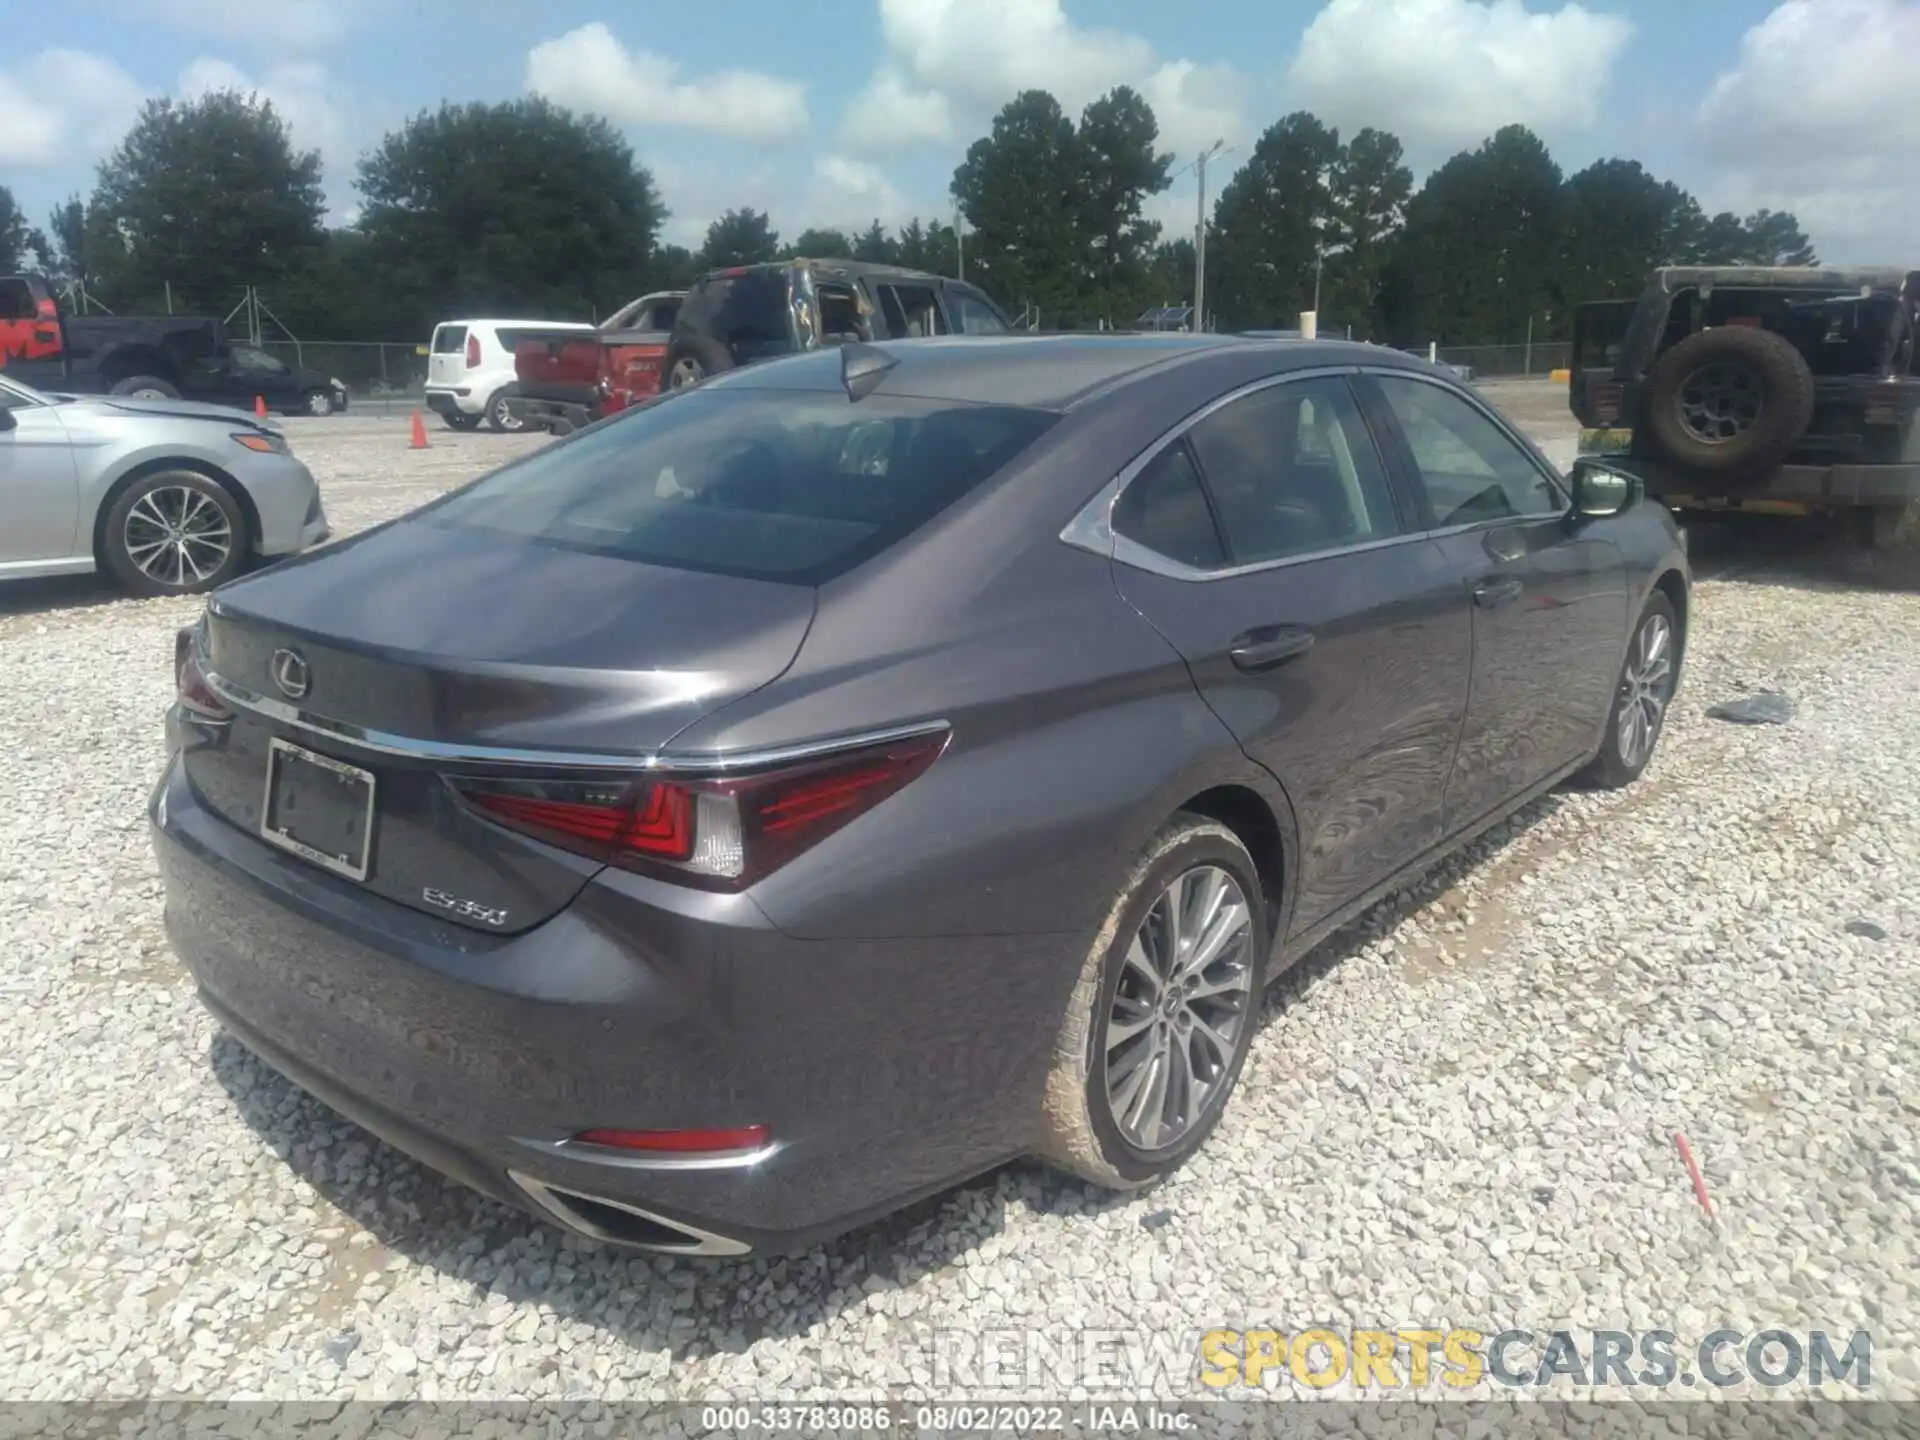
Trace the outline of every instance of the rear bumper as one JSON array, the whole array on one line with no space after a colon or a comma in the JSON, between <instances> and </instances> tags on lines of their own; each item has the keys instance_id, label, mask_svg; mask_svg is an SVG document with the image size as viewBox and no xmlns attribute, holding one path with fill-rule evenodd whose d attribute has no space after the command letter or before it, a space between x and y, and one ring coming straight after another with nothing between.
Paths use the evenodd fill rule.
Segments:
<instances>
[{"instance_id":1,"label":"rear bumper","mask_svg":"<svg viewBox=\"0 0 1920 1440\"><path fill-rule=\"evenodd\" d=\"M1920 498L1920 462L1881 464L1783 465L1759 476L1731 478L1699 474L1655 460L1641 460L1625 454L1632 432L1616 430L1583 430L1579 447L1581 454L1604 455L1642 477L1649 495L1676 509L1780 509L1811 510L1908 504Z\"/></svg>"},{"instance_id":2,"label":"rear bumper","mask_svg":"<svg viewBox=\"0 0 1920 1440\"><path fill-rule=\"evenodd\" d=\"M451 413L474 415L482 414L483 408L482 397L477 397L471 387L441 388L428 387L424 393L426 406L437 415L444 416Z\"/></svg>"},{"instance_id":3,"label":"rear bumper","mask_svg":"<svg viewBox=\"0 0 1920 1440\"><path fill-rule=\"evenodd\" d=\"M154 793L149 816L166 891L166 930L213 1013L264 1061L374 1133L469 1186L598 1238L689 1254L791 1253L1002 1163L1026 1150L1049 1056L1030 1025L1006 1023L1010 968L1074 963L1084 937L807 942L785 937L747 897L705 895L610 871L548 922L509 938L466 929L382 899L281 853L202 807L176 758ZM771 1142L754 1155L675 1160L583 1149L568 1138L592 1126L667 1129L768 1125Z\"/></svg>"},{"instance_id":4,"label":"rear bumper","mask_svg":"<svg viewBox=\"0 0 1920 1440\"><path fill-rule=\"evenodd\" d=\"M590 424L599 417L587 404L536 397L516 396L507 401L509 412L517 419L530 427L546 429L557 435L564 435Z\"/></svg>"}]
</instances>

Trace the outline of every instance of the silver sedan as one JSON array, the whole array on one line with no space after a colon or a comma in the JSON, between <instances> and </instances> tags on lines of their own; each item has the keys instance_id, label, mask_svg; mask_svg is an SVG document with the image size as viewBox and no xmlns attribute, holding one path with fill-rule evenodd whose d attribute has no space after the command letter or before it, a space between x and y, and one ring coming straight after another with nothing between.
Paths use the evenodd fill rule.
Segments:
<instances>
[{"instance_id":1,"label":"silver sedan","mask_svg":"<svg viewBox=\"0 0 1920 1440\"><path fill-rule=\"evenodd\" d=\"M329 532L317 484L307 466L291 454L281 431L238 410L178 400L45 394L0 378L0 580L85 573L104 568L126 589L138 595L175 595L205 591L236 575L251 561L290 555L324 540Z\"/></svg>"}]
</instances>

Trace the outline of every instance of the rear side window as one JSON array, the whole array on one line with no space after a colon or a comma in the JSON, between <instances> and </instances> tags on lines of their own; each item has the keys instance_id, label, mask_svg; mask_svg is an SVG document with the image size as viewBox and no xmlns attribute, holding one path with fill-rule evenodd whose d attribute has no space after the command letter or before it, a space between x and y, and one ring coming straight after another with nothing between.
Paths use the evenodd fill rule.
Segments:
<instances>
[{"instance_id":1,"label":"rear side window","mask_svg":"<svg viewBox=\"0 0 1920 1440\"><path fill-rule=\"evenodd\" d=\"M1400 529L1385 472L1347 383L1338 376L1279 384L1232 401L1194 426L1189 437L1217 508L1234 564L1249 564L1390 537Z\"/></svg>"},{"instance_id":2,"label":"rear side window","mask_svg":"<svg viewBox=\"0 0 1920 1440\"><path fill-rule=\"evenodd\" d=\"M801 584L818 584L899 541L995 472L1040 436L1058 417L1036 410L874 396L855 404L836 394L721 389L675 395L499 470L421 513L426 522L490 529L545 543L668 566Z\"/></svg>"},{"instance_id":3,"label":"rear side window","mask_svg":"<svg viewBox=\"0 0 1920 1440\"><path fill-rule=\"evenodd\" d=\"M748 271L733 275L715 275L699 283L682 304L676 323L681 327L695 329L732 347L748 347L754 350L793 349L786 272Z\"/></svg>"},{"instance_id":4,"label":"rear side window","mask_svg":"<svg viewBox=\"0 0 1920 1440\"><path fill-rule=\"evenodd\" d=\"M931 286L881 285L878 289L890 336L898 338L921 338L949 333Z\"/></svg>"},{"instance_id":5,"label":"rear side window","mask_svg":"<svg viewBox=\"0 0 1920 1440\"><path fill-rule=\"evenodd\" d=\"M463 325L443 325L436 328L432 342L432 352L436 354L456 354L464 352L467 335L467 327Z\"/></svg>"},{"instance_id":6,"label":"rear side window","mask_svg":"<svg viewBox=\"0 0 1920 1440\"><path fill-rule=\"evenodd\" d=\"M1110 525L1115 533L1160 555L1198 569L1216 569L1226 564L1226 555L1200 480L1184 442L1176 442L1149 462L1127 486L1114 505Z\"/></svg>"}]
</instances>

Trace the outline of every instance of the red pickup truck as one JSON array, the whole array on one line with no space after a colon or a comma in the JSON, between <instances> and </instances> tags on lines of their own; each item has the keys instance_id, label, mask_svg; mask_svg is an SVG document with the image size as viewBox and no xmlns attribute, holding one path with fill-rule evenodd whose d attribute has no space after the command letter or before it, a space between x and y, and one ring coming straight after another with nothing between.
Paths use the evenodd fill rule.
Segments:
<instances>
[{"instance_id":1,"label":"red pickup truck","mask_svg":"<svg viewBox=\"0 0 1920 1440\"><path fill-rule=\"evenodd\" d=\"M640 297L617 312L592 334L525 339L514 350L518 393L508 401L509 411L526 425L562 435L660 393L664 355L684 292L660 292Z\"/></svg>"}]
</instances>

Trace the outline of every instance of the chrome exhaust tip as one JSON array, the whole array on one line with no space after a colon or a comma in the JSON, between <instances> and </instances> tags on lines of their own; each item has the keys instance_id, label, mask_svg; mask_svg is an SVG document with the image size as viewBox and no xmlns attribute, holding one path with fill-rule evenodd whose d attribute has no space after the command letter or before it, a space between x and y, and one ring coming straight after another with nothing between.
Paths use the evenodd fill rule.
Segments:
<instances>
[{"instance_id":1,"label":"chrome exhaust tip","mask_svg":"<svg viewBox=\"0 0 1920 1440\"><path fill-rule=\"evenodd\" d=\"M738 1257L751 1253L750 1245L674 1220L670 1220L624 1201L578 1192L541 1181L511 1169L508 1177L545 1213L564 1228L600 1242L671 1255L719 1257Z\"/></svg>"}]
</instances>

